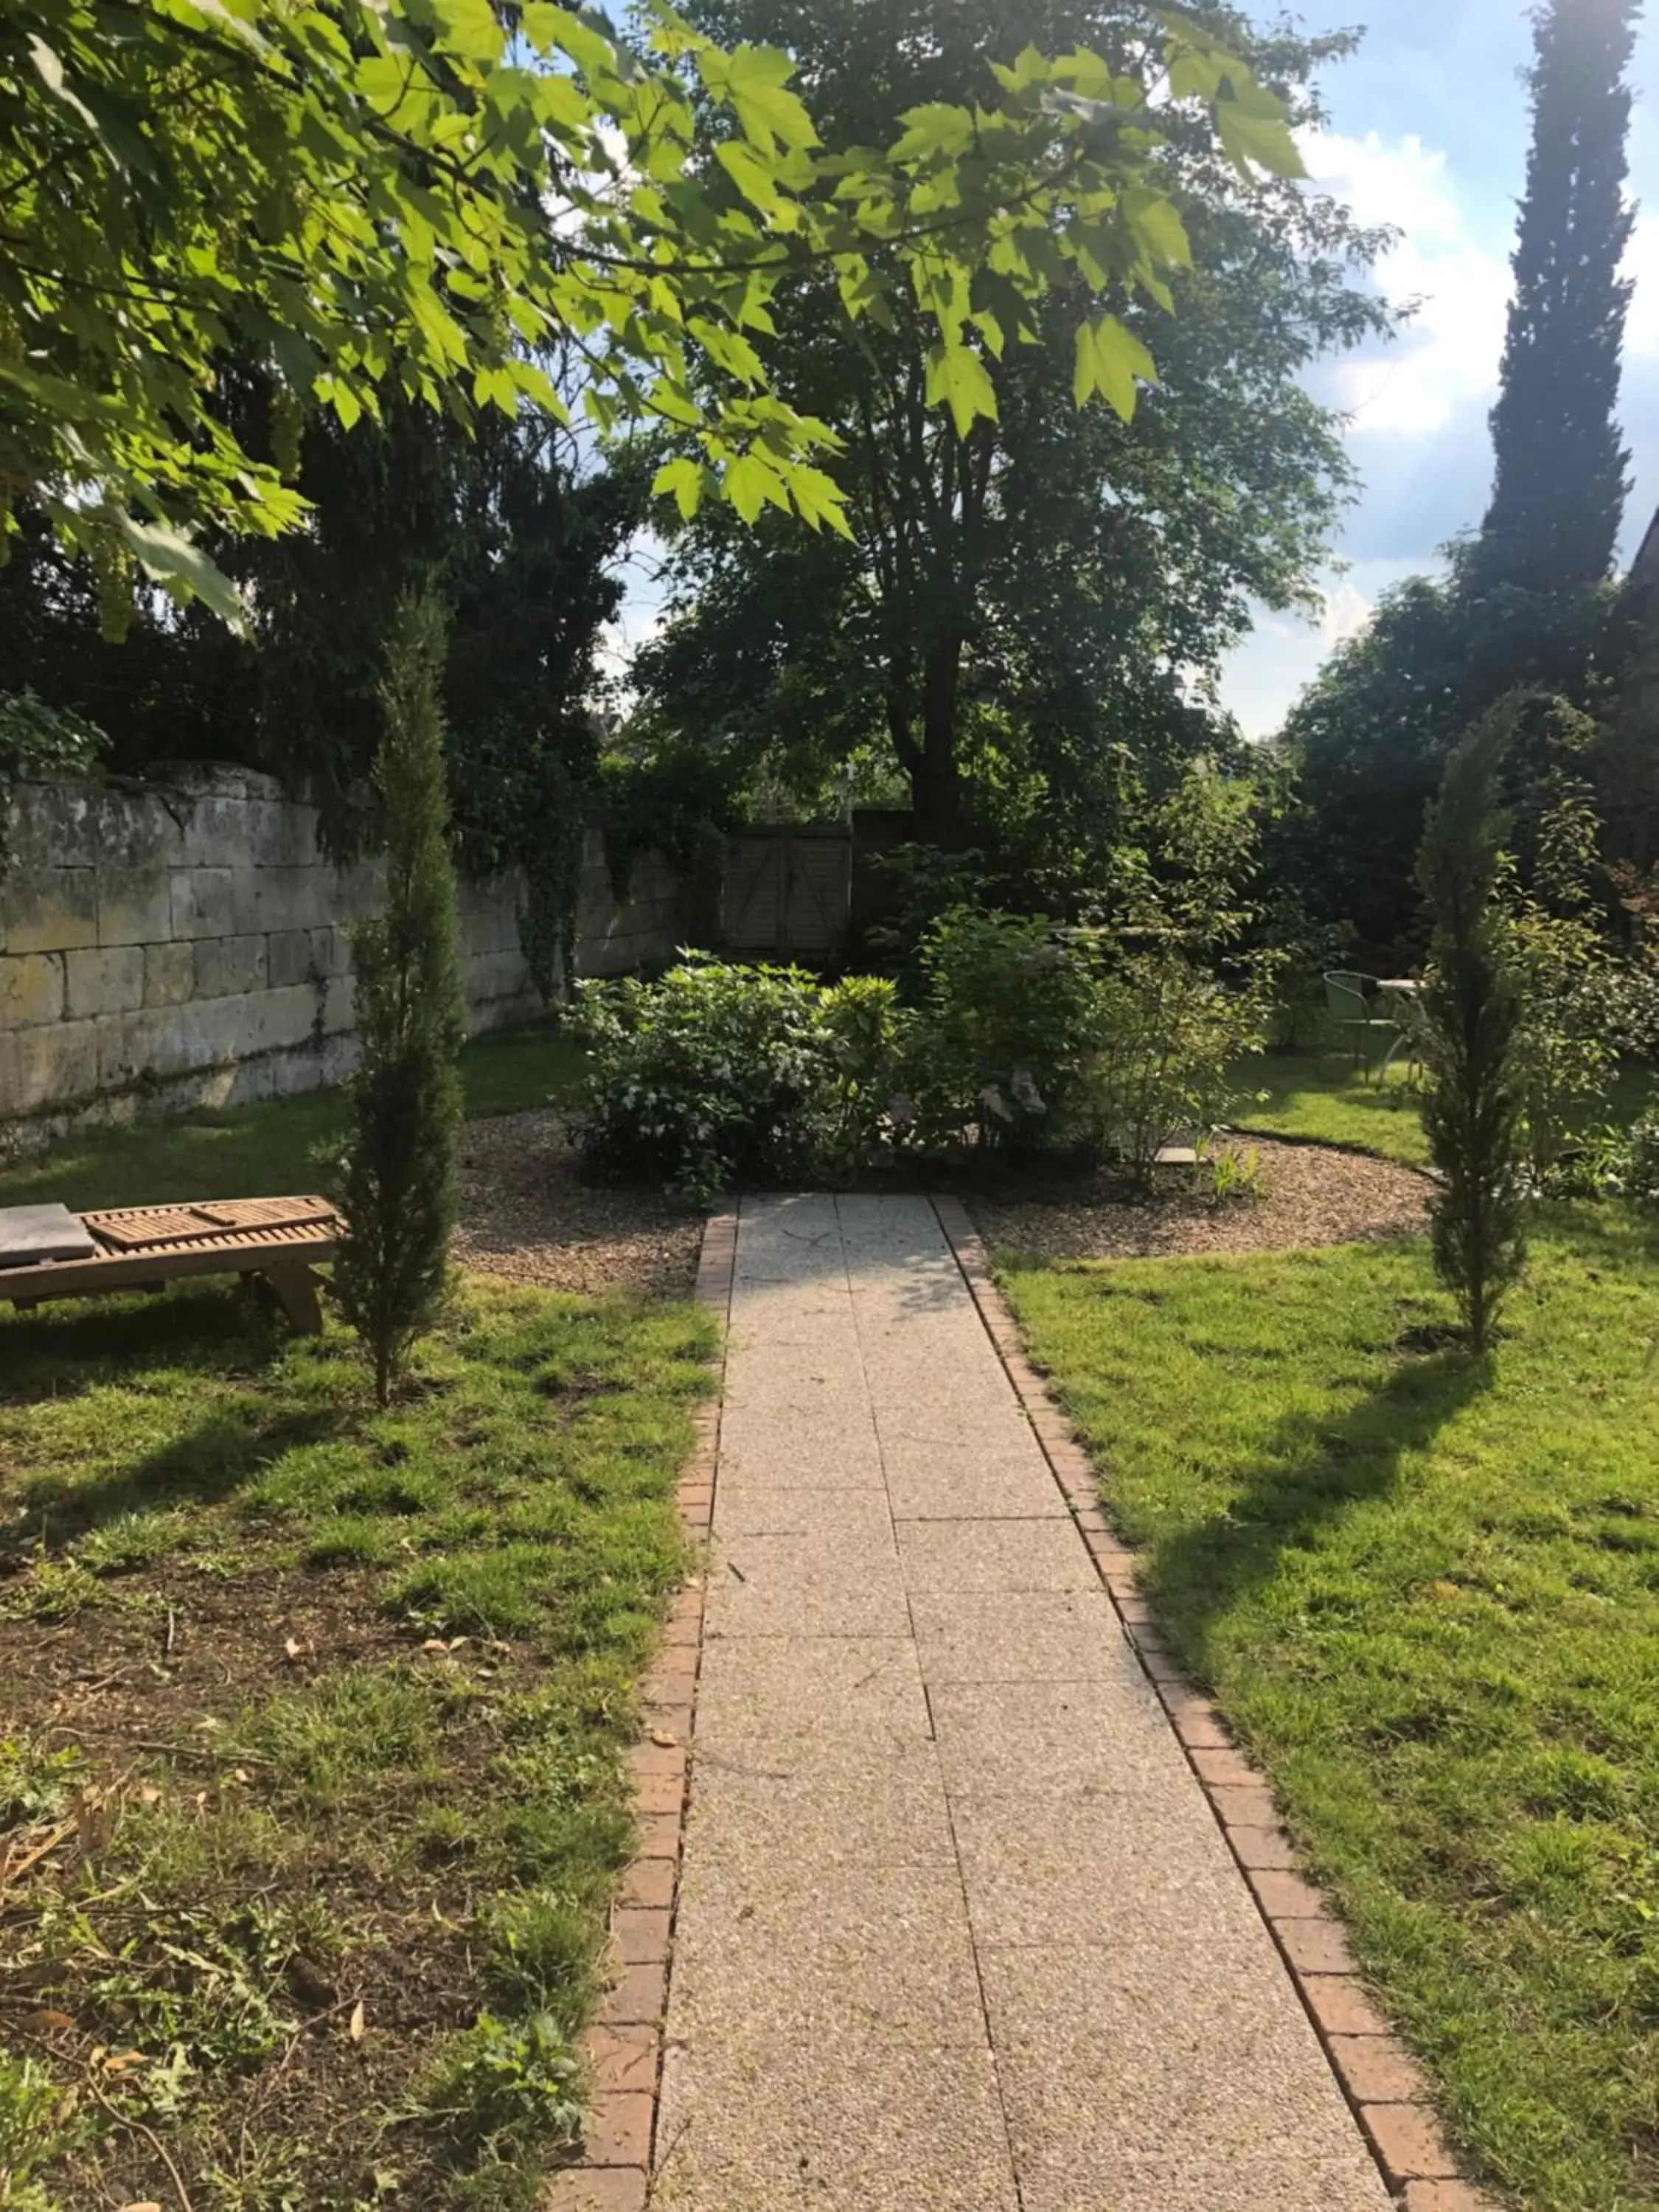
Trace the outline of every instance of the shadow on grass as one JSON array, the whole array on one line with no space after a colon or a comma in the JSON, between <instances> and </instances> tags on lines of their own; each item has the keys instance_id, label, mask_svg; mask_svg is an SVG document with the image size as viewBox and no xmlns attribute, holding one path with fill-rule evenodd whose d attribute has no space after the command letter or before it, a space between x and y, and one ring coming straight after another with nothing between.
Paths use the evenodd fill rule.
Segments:
<instances>
[{"instance_id":1,"label":"shadow on grass","mask_svg":"<svg viewBox=\"0 0 1659 2212\"><path fill-rule=\"evenodd\" d=\"M337 1435L349 1414L326 1403L300 1405L266 1387L290 1333L246 1294L195 1289L112 1307L58 1305L0 1325L0 1407L63 1408L59 1463L5 1486L3 1518L13 1538L40 1539L44 1521L52 1550L111 1519L169 1506L218 1502L254 1479L284 1452ZM160 1448L122 1457L120 1428L126 1393L161 1395L177 1407L178 1431Z\"/></svg>"},{"instance_id":2,"label":"shadow on grass","mask_svg":"<svg viewBox=\"0 0 1659 2212\"><path fill-rule=\"evenodd\" d=\"M74 1395L153 1367L251 1376L266 1370L279 1356L291 1332L251 1279L228 1287L191 1285L155 1296L125 1296L118 1301L58 1301L12 1314L0 1308L0 1403L25 1403L42 1397Z\"/></svg>"},{"instance_id":3,"label":"shadow on grass","mask_svg":"<svg viewBox=\"0 0 1659 2212\"><path fill-rule=\"evenodd\" d=\"M1457 1350L1406 1362L1383 1385L1334 1419L1300 1413L1283 1421L1261 1447L1259 1471L1225 1510L1158 1544L1150 1565L1149 1589L1158 1611L1194 1671L1213 1680L1209 1638L1213 1630L1275 1577L1285 1554L1316 1549L1322 1535L1356 1505L1387 1496L1395 1486L1404 1457L1427 1447L1444 1425L1492 1382L1492 1362Z\"/></svg>"},{"instance_id":4,"label":"shadow on grass","mask_svg":"<svg viewBox=\"0 0 1659 2212\"><path fill-rule=\"evenodd\" d=\"M249 1401L212 1413L158 1449L89 1479L70 1468L37 1475L17 1492L14 1535L33 1544L44 1533L47 1553L54 1553L97 1527L125 1516L179 1505L218 1504L262 1474L287 1452L338 1437L345 1422L340 1408L281 1409Z\"/></svg>"}]
</instances>

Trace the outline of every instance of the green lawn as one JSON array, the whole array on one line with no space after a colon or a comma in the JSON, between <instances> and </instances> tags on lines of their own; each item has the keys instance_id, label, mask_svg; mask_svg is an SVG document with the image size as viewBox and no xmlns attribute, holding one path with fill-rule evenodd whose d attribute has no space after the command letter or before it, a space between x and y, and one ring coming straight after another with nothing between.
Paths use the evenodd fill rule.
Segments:
<instances>
[{"instance_id":1,"label":"green lawn","mask_svg":"<svg viewBox=\"0 0 1659 2212\"><path fill-rule=\"evenodd\" d=\"M610 1899L632 1835L618 1754L637 1730L635 1680L684 1561L672 1487L709 1375L712 1326L690 1305L646 1308L475 1284L391 1411L378 1412L347 1334L294 1340L220 1286L0 1320L0 1857L14 1863L0 1933L0 2202L60 2209L184 2200L154 2146L163 2142L198 2212L527 2211L581 2108L570 2039L589 2008Z\"/></svg>"},{"instance_id":2,"label":"green lawn","mask_svg":"<svg viewBox=\"0 0 1659 2212\"><path fill-rule=\"evenodd\" d=\"M1149 1553L1149 1587L1164 1631L1268 1770L1293 1830L1347 1912L1361 1964L1433 2075L1456 2138L1477 2172L1530 2212L1650 2212L1659 2203L1659 1231L1612 1207L1547 1216L1493 1366L1431 1346L1446 1314L1420 1243L1270 1255L1043 1267L1002 1255L1003 1281L1033 1346L1097 1456L1109 1512Z\"/></svg>"},{"instance_id":3,"label":"green lawn","mask_svg":"<svg viewBox=\"0 0 1659 2212\"><path fill-rule=\"evenodd\" d=\"M307 1093L286 1101L143 1121L131 1128L87 1133L36 1157L0 1165L0 1205L57 1199L75 1209L309 1191L318 1184L319 1155L337 1141L344 1129L344 1101L340 1092ZM571 1088L583 1060L579 1047L550 1023L477 1038L462 1054L467 1113L471 1115L494 1115L543 1105Z\"/></svg>"},{"instance_id":4,"label":"green lawn","mask_svg":"<svg viewBox=\"0 0 1659 2212\"><path fill-rule=\"evenodd\" d=\"M1243 1097L1235 1114L1236 1126L1255 1132L1291 1136L1363 1149L1419 1166L1427 1164L1428 1154L1416 1100L1405 1066L1397 1064L1386 1084L1355 1073L1350 1060L1312 1053L1270 1053L1252 1056L1238 1065L1235 1076ZM1627 1125L1635 1120L1656 1086L1653 1069L1630 1065L1620 1070L1608 1105L1590 1118Z\"/></svg>"},{"instance_id":5,"label":"green lawn","mask_svg":"<svg viewBox=\"0 0 1659 2212\"><path fill-rule=\"evenodd\" d=\"M471 1280L390 1411L379 1412L349 1332L295 1340L249 1291L220 1282L0 1318L0 1863L13 1869L0 1910L0 2203L40 2212L151 2202L208 2212L528 2212L582 2107L571 2040L590 2007L611 1897L633 1838L618 1753L637 1735L636 1677L684 1562L672 1487L708 1377L713 1327L695 1306L569 1297ZM5 1172L0 1199L59 1195L79 1206L313 1187L315 1149L340 1132L343 1101L321 1096L101 1133ZM478 1114L542 1103L574 1073L574 1048L544 1027L468 1048L467 1108Z\"/></svg>"}]
</instances>

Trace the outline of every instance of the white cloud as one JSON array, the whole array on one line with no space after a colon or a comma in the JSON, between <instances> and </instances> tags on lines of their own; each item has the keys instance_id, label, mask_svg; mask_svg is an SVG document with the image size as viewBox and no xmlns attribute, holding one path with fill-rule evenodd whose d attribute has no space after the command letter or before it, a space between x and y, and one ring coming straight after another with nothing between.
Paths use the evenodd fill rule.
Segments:
<instances>
[{"instance_id":1,"label":"white cloud","mask_svg":"<svg viewBox=\"0 0 1659 2212\"><path fill-rule=\"evenodd\" d=\"M1374 609L1373 602L1348 579L1345 579L1334 589L1324 593L1319 631L1327 652L1359 634L1369 625Z\"/></svg>"},{"instance_id":2,"label":"white cloud","mask_svg":"<svg viewBox=\"0 0 1659 2212\"><path fill-rule=\"evenodd\" d=\"M1379 283L1391 300L1419 301L1417 313L1395 341L1369 346L1334 364L1330 372L1334 403L1352 416L1357 430L1413 434L1439 430L1467 402L1486 398L1496 390L1510 280L1506 248L1479 235L1460 199L1443 152L1427 147L1415 135L1388 142L1374 131L1359 137L1310 131L1301 143L1311 178L1368 225L1392 225L1402 234L1376 264Z\"/></svg>"}]
</instances>

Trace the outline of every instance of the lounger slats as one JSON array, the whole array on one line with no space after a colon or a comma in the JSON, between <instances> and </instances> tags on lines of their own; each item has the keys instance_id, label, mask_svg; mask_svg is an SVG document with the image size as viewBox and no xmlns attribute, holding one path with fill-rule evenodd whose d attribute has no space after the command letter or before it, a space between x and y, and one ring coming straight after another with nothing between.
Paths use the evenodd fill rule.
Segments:
<instances>
[{"instance_id":1,"label":"lounger slats","mask_svg":"<svg viewBox=\"0 0 1659 2212\"><path fill-rule=\"evenodd\" d=\"M208 1202L222 1221L210 1220L202 1208L174 1206L95 1211L79 1217L88 1233L103 1247L94 1256L0 1268L0 1300L25 1304L141 1287L156 1287L171 1279L221 1272L266 1273L295 1315L313 1316L316 1298L309 1272L312 1264L333 1257L343 1224L325 1199L312 1197Z\"/></svg>"}]
</instances>

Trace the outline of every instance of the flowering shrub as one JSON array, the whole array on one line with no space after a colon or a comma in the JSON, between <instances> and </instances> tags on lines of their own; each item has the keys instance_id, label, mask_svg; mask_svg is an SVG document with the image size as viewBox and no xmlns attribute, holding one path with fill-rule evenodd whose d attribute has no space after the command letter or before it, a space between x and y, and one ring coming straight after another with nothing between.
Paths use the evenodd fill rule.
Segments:
<instances>
[{"instance_id":1,"label":"flowering shrub","mask_svg":"<svg viewBox=\"0 0 1659 2212\"><path fill-rule=\"evenodd\" d=\"M835 1146L837 1069L819 982L799 969L736 966L690 955L653 983L631 977L582 987L574 1027L591 1055L578 1125L579 1142L592 1172L662 1180L693 1204L704 1205L735 1182L773 1182L816 1179Z\"/></svg>"},{"instance_id":2,"label":"flowering shrub","mask_svg":"<svg viewBox=\"0 0 1659 2212\"><path fill-rule=\"evenodd\" d=\"M1176 947L1122 956L1097 931L1056 932L1042 919L957 907L932 924L918 951L921 1005L907 1008L889 980L857 975L828 988L800 969L733 965L693 955L652 984L633 978L583 986L574 1023L590 1060L576 1131L591 1172L662 1181L695 1205L732 1185L846 1181L884 1152L1083 1152L1146 1171L1158 1149L1176 1134L1202 1135L1217 1123L1230 1095L1227 1066L1261 1037L1262 994L1229 988Z\"/></svg>"},{"instance_id":3,"label":"flowering shrub","mask_svg":"<svg viewBox=\"0 0 1659 2212\"><path fill-rule=\"evenodd\" d=\"M957 906L939 917L927 932L918 954L923 1000L908 1044L908 1091L915 1139L929 1148L971 1141L987 1148L1048 1149L1059 1142L1087 1038L1093 965L1087 952L1057 938L1048 921Z\"/></svg>"}]
</instances>

